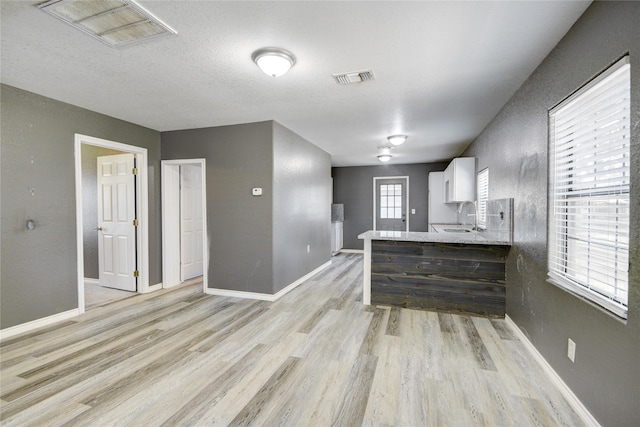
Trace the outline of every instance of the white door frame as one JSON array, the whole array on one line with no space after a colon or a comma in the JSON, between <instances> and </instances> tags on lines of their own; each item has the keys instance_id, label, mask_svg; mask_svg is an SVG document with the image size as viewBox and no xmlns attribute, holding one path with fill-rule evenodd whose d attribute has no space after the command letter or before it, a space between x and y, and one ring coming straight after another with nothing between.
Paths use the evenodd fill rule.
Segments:
<instances>
[{"instance_id":1,"label":"white door frame","mask_svg":"<svg viewBox=\"0 0 640 427\"><path fill-rule=\"evenodd\" d=\"M181 283L180 262L180 208L179 189L180 181L179 166L184 165L197 165L201 167L202 191L202 207L203 229L202 249L203 257L203 292L206 292L208 285L208 267L209 263L206 207L207 203L206 178L206 159L180 159L178 160L161 160L162 191L162 253L163 287L168 288Z\"/></svg>"},{"instance_id":2,"label":"white door frame","mask_svg":"<svg viewBox=\"0 0 640 427\"><path fill-rule=\"evenodd\" d=\"M377 180L396 179L406 179L406 204L405 208L406 216L406 227L405 231L409 232L409 220L410 216L409 207L409 176L383 176L379 177L374 177L373 180L373 230L377 230L376 226L377 202L376 192L377 190Z\"/></svg>"},{"instance_id":3,"label":"white door frame","mask_svg":"<svg viewBox=\"0 0 640 427\"><path fill-rule=\"evenodd\" d=\"M137 243L137 264L139 273L138 282L138 293L150 292L149 281L148 196L148 184L147 149L139 147L89 136L76 133L74 139L75 165L76 205L77 267L78 301L79 314L85 313L84 282L84 258L82 188L82 165L81 150L82 144L96 146L136 154L137 166L138 171L136 183L136 202L138 209L137 214L140 224L136 229Z\"/></svg>"}]
</instances>

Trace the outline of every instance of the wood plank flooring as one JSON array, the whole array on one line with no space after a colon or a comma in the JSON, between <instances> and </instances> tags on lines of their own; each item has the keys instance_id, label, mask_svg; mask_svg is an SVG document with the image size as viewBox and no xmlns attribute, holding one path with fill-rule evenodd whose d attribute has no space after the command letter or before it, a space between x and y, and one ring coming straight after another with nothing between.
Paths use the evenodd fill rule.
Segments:
<instances>
[{"instance_id":1,"label":"wood plank flooring","mask_svg":"<svg viewBox=\"0 0 640 427\"><path fill-rule=\"evenodd\" d=\"M0 425L5 426L187 426L196 425L270 426L527 426L584 425L577 415L502 320L362 304L362 255L345 254L334 257L332 265L274 303L204 295L200 283L133 297L98 306L77 318L1 342Z\"/></svg>"}]
</instances>

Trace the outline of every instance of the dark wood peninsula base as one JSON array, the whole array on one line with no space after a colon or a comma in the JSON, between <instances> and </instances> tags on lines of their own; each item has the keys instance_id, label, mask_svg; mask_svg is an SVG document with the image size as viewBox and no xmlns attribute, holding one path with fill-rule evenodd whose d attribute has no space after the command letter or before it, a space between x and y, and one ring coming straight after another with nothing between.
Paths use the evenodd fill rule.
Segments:
<instances>
[{"instance_id":1,"label":"dark wood peninsula base","mask_svg":"<svg viewBox=\"0 0 640 427\"><path fill-rule=\"evenodd\" d=\"M493 317L505 317L505 262L510 246L499 244L480 244L386 240L371 240L371 304L389 305L410 308L470 314Z\"/></svg>"}]
</instances>

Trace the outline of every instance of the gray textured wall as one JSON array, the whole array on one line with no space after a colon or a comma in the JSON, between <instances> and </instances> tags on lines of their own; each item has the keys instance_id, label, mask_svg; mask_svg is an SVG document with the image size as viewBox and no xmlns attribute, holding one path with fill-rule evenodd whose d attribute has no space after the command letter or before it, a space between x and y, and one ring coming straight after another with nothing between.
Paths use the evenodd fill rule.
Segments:
<instances>
[{"instance_id":1,"label":"gray textured wall","mask_svg":"<svg viewBox=\"0 0 640 427\"><path fill-rule=\"evenodd\" d=\"M120 154L120 151L113 150L106 148L82 144L81 155L81 160L83 187L83 193L82 197L83 205L83 239L84 261L84 277L98 279L99 275L98 246L98 232L95 230L98 225L98 208L97 173L97 158L101 156Z\"/></svg>"},{"instance_id":2,"label":"gray textured wall","mask_svg":"<svg viewBox=\"0 0 640 427\"><path fill-rule=\"evenodd\" d=\"M274 291L275 293L326 262L330 259L330 217L332 184L331 179L331 159L330 155L281 125L274 123L273 131L274 139L273 200L273 241ZM307 245L311 246L308 254Z\"/></svg>"},{"instance_id":3,"label":"gray textured wall","mask_svg":"<svg viewBox=\"0 0 640 427\"><path fill-rule=\"evenodd\" d=\"M363 249L363 241L356 237L363 232L373 228L373 178L388 176L409 176L409 209L416 209L416 215L409 214L409 225L410 231L428 231L428 173L435 171L443 171L449 163L446 162L424 164L402 164L398 165L390 164L376 166L336 167L332 168L333 184L333 203L344 203L344 249Z\"/></svg>"},{"instance_id":4,"label":"gray textured wall","mask_svg":"<svg viewBox=\"0 0 640 427\"><path fill-rule=\"evenodd\" d=\"M147 148L149 157L149 182L150 284L161 282L161 260L160 251L161 233L159 185L160 133L155 131L5 85L1 85L1 223L0 328L6 328L76 308L78 301L76 277L77 266L76 249L74 154L74 134L79 133ZM31 217L37 222L37 229L26 232L25 221ZM34 188L33 196L29 188Z\"/></svg>"},{"instance_id":5,"label":"gray textured wall","mask_svg":"<svg viewBox=\"0 0 640 427\"><path fill-rule=\"evenodd\" d=\"M175 159L206 158L206 164L208 249L209 253L209 287L223 289L272 294L273 290L272 211L273 195L272 175L273 171L272 121L248 124L167 132L162 132L162 159ZM259 197L252 196L252 187L263 187L263 195Z\"/></svg>"},{"instance_id":6,"label":"gray textured wall","mask_svg":"<svg viewBox=\"0 0 640 427\"><path fill-rule=\"evenodd\" d=\"M490 167L490 198L514 197L514 245L509 254L507 268L507 312L551 365L603 426L626 426L637 425L640 414L638 403L640 394L640 267L640 2L594 2L568 33L464 154L478 157L478 168ZM548 164L547 111L626 53L630 51L632 80L632 160L629 318L626 324L586 302L546 282L547 232L547 200L546 196ZM566 357L568 337L577 344L575 364Z\"/></svg>"}]
</instances>

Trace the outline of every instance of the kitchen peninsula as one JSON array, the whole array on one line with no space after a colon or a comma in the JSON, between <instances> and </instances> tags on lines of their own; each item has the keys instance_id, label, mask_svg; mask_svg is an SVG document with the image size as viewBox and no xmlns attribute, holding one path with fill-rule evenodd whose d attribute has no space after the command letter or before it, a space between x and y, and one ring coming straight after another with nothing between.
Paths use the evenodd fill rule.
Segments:
<instances>
[{"instance_id":1,"label":"kitchen peninsula","mask_svg":"<svg viewBox=\"0 0 640 427\"><path fill-rule=\"evenodd\" d=\"M505 260L511 244L511 230L499 231L417 232L367 231L357 237L364 240L364 272L363 303L387 305L497 317L505 315Z\"/></svg>"}]
</instances>

